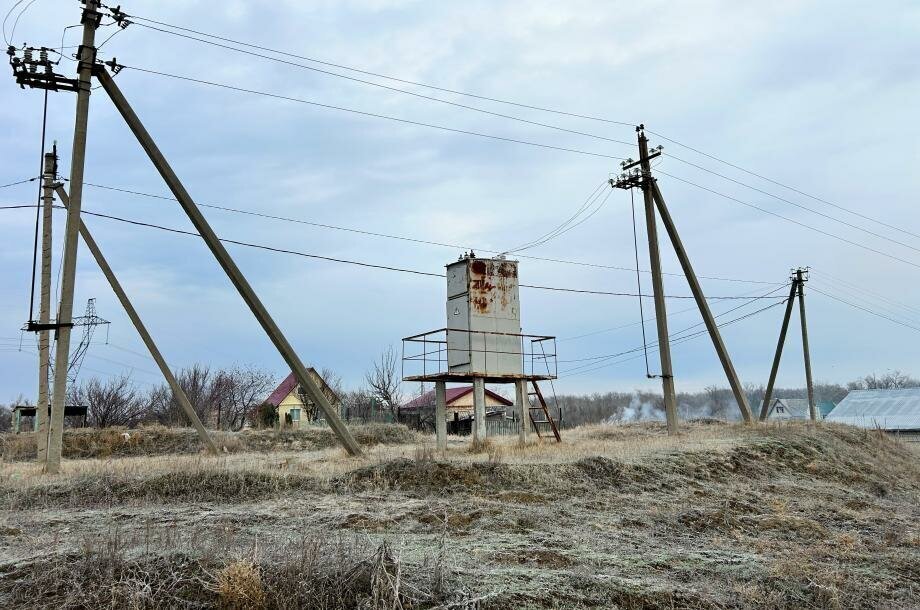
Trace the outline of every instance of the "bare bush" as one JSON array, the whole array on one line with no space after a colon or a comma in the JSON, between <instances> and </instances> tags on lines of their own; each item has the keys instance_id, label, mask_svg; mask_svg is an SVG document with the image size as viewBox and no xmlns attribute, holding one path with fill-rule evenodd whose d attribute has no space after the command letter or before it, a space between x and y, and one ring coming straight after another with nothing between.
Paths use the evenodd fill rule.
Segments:
<instances>
[{"instance_id":1,"label":"bare bush","mask_svg":"<svg viewBox=\"0 0 920 610\"><path fill-rule=\"evenodd\" d=\"M87 407L87 421L92 427L103 428L115 426L132 427L141 421L146 413L146 401L131 380L130 375L122 375L104 380L92 377L71 389L71 400Z\"/></svg>"}]
</instances>

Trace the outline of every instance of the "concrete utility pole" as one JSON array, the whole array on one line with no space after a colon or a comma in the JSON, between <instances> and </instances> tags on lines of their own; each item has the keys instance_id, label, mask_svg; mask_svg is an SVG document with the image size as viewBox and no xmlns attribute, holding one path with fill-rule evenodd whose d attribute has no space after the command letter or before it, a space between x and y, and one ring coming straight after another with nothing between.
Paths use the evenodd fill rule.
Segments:
<instances>
[{"instance_id":1,"label":"concrete utility pole","mask_svg":"<svg viewBox=\"0 0 920 610\"><path fill-rule=\"evenodd\" d=\"M198 416L185 393L179 384L140 317L85 224L81 219L79 230L84 241L113 290L170 387L174 396L197 432L201 440L210 453L217 454L217 448ZM64 207L69 209L69 198L62 185L56 185L56 191Z\"/></svg>"},{"instance_id":2,"label":"concrete utility pole","mask_svg":"<svg viewBox=\"0 0 920 610\"><path fill-rule=\"evenodd\" d=\"M642 177L641 185L644 201L654 301L656 316L663 393L668 433L676 435L679 426L670 348L666 306L664 292L654 201L651 186L652 181L647 139L643 129L637 129Z\"/></svg>"},{"instance_id":3,"label":"concrete utility pole","mask_svg":"<svg viewBox=\"0 0 920 610\"><path fill-rule=\"evenodd\" d=\"M75 277L87 136L87 127L93 68L96 60L95 33L101 19L97 0L86 0L81 19L83 27L82 43L78 53L78 85L70 180L70 200L65 231L61 278L61 295L57 322L58 326L53 389L52 394L50 427L45 472L53 474L59 472L62 449L64 410L66 397Z\"/></svg>"},{"instance_id":4,"label":"concrete utility pole","mask_svg":"<svg viewBox=\"0 0 920 610\"><path fill-rule=\"evenodd\" d=\"M798 290L799 307L805 369L810 420L817 421L817 414L814 393L807 329L804 294L804 284L807 279L806 274L807 270L799 267L796 271Z\"/></svg>"},{"instance_id":5,"label":"concrete utility pole","mask_svg":"<svg viewBox=\"0 0 920 610\"><path fill-rule=\"evenodd\" d=\"M52 248L52 212L54 183L57 173L56 144L50 153L44 155L42 195L42 231L39 323L42 327L38 332L39 372L38 387L38 396L34 429L36 439L38 463L44 465L47 459L49 406L49 372L50 368L49 337Z\"/></svg>"},{"instance_id":6,"label":"concrete utility pole","mask_svg":"<svg viewBox=\"0 0 920 610\"><path fill-rule=\"evenodd\" d=\"M200 235L289 367L306 393L322 410L330 426L346 450L351 455L361 455L360 447L316 382L312 379L303 363L231 257L171 167L114 81L103 67L96 71L97 78L107 93Z\"/></svg>"},{"instance_id":7,"label":"concrete utility pole","mask_svg":"<svg viewBox=\"0 0 920 610\"><path fill-rule=\"evenodd\" d=\"M742 415L745 422L750 424L753 420L750 405L741 383L702 290L701 286L696 275L656 181L651 179L650 184L660 215L668 233L704 322L707 328Z\"/></svg>"},{"instance_id":8,"label":"concrete utility pole","mask_svg":"<svg viewBox=\"0 0 920 610\"><path fill-rule=\"evenodd\" d=\"M779 367L789 323L798 288L798 275L792 277L790 292L788 297L785 311L780 333L771 371L763 401L759 418L761 422L767 419L775 382Z\"/></svg>"}]
</instances>

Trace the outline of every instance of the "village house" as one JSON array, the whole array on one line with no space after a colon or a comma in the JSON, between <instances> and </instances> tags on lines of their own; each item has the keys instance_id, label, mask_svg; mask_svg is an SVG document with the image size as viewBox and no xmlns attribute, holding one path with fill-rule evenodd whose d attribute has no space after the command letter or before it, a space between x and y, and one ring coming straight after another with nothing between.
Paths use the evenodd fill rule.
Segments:
<instances>
[{"instance_id":1,"label":"village house","mask_svg":"<svg viewBox=\"0 0 920 610\"><path fill-rule=\"evenodd\" d=\"M768 419L773 420L810 420L809 404L807 399L789 398L778 398L773 401L768 412ZM817 418L820 420L824 419L835 407L833 401L816 401Z\"/></svg>"},{"instance_id":2,"label":"village house","mask_svg":"<svg viewBox=\"0 0 920 610\"><path fill-rule=\"evenodd\" d=\"M471 419L474 413L473 394L473 385L446 388L445 414L448 421L463 419ZM427 413L433 424L433 416L435 405L435 391L431 390L405 404L400 410L401 414L410 417L417 414L420 419L424 419ZM512 401L488 389L485 389L485 405L487 418L504 417L506 409L514 405Z\"/></svg>"},{"instance_id":3,"label":"village house","mask_svg":"<svg viewBox=\"0 0 920 610\"><path fill-rule=\"evenodd\" d=\"M277 408L278 426L287 428L298 429L324 418L322 412L316 404L307 396L298 383L294 373L290 373L266 399L265 403ZM311 366L307 370L311 378L318 386L337 412L341 412L341 399L317 372Z\"/></svg>"}]
</instances>

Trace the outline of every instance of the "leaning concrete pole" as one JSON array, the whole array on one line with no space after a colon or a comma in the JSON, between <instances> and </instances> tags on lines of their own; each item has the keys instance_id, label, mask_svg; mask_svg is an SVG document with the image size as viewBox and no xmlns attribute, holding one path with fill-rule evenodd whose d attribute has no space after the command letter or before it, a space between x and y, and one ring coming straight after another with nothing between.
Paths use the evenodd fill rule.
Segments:
<instances>
[{"instance_id":1,"label":"leaning concrete pole","mask_svg":"<svg viewBox=\"0 0 920 610\"><path fill-rule=\"evenodd\" d=\"M53 189L57 171L56 145L51 153L46 153L44 157L42 195L42 231L39 324L44 326L38 333L39 370L37 407L36 407L35 430L38 463L44 465L47 459L49 407L49 380L50 360L49 345L50 301L51 297L52 235Z\"/></svg>"},{"instance_id":2,"label":"leaning concrete pole","mask_svg":"<svg viewBox=\"0 0 920 610\"><path fill-rule=\"evenodd\" d=\"M783 320L773 363L770 375L764 396L759 417L760 421L766 421L772 396L775 382L783 351L785 340L797 290L797 280L793 278Z\"/></svg>"},{"instance_id":3,"label":"leaning concrete pole","mask_svg":"<svg viewBox=\"0 0 920 610\"><path fill-rule=\"evenodd\" d=\"M753 422L751 410L748 400L732 362L696 275L656 181L653 179L649 181L659 212L670 238L694 297L731 387L745 423Z\"/></svg>"},{"instance_id":4,"label":"leaning concrete pole","mask_svg":"<svg viewBox=\"0 0 920 610\"><path fill-rule=\"evenodd\" d=\"M197 432L201 440L210 453L217 454L217 448L172 372L140 317L85 224L81 219L80 226L80 233L88 249L91 253L138 332L171 389L176 399ZM69 198L62 185L56 185L56 191L65 208L69 208Z\"/></svg>"},{"instance_id":5,"label":"leaning concrete pole","mask_svg":"<svg viewBox=\"0 0 920 610\"><path fill-rule=\"evenodd\" d=\"M811 364L806 319L806 315L804 295L804 286L805 280L804 276L805 270L800 268L796 270L796 276L798 287L798 294L800 318L804 357L808 400L809 406L809 414L812 421L817 421L817 412L815 403Z\"/></svg>"},{"instance_id":6,"label":"leaning concrete pole","mask_svg":"<svg viewBox=\"0 0 920 610\"><path fill-rule=\"evenodd\" d=\"M644 198L649 254L657 328L662 384L668 434L677 434L679 426L668 329L662 270L660 258L654 201L650 185L652 181L647 138L641 129L638 134L641 168L643 177L642 188Z\"/></svg>"},{"instance_id":7,"label":"leaning concrete pole","mask_svg":"<svg viewBox=\"0 0 920 610\"><path fill-rule=\"evenodd\" d=\"M361 449L335 409L312 378L297 354L266 309L172 169L159 149L109 74L102 68L96 71L96 76L148 156L235 287L294 374L303 390L323 411L327 421L348 453L352 455L361 455Z\"/></svg>"},{"instance_id":8,"label":"leaning concrete pole","mask_svg":"<svg viewBox=\"0 0 920 610\"><path fill-rule=\"evenodd\" d=\"M82 43L79 48L78 67L78 85L70 180L71 205L68 210L65 230L61 277L61 296L59 306L54 378L51 405L51 416L45 472L53 474L59 472L62 449L64 412L67 386L75 277L86 146L88 115L93 69L96 60L95 33L99 23L98 0L86 0L81 19L83 27Z\"/></svg>"}]
</instances>

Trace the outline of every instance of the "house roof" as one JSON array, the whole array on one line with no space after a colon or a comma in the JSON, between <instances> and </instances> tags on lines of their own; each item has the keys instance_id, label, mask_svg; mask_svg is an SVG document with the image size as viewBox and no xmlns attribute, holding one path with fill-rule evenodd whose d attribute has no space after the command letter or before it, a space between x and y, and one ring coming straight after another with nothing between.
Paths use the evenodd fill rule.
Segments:
<instances>
[{"instance_id":1,"label":"house roof","mask_svg":"<svg viewBox=\"0 0 920 610\"><path fill-rule=\"evenodd\" d=\"M773 401L770 411L770 417L797 419L810 419L809 403L807 399L779 398ZM781 405L785 408L785 412L781 414L775 412L777 405Z\"/></svg>"},{"instance_id":2,"label":"house roof","mask_svg":"<svg viewBox=\"0 0 920 610\"><path fill-rule=\"evenodd\" d=\"M836 405L833 401L829 400L825 400L821 401L818 401L816 406L822 418L826 418L829 413L833 411Z\"/></svg>"},{"instance_id":3,"label":"house roof","mask_svg":"<svg viewBox=\"0 0 920 610\"><path fill-rule=\"evenodd\" d=\"M402 408L410 410L433 406L435 403L435 390L431 390L405 404ZM446 405L450 405L455 401L462 397L467 395L473 391L473 385L450 388L446 388ZM485 394L500 403L506 406L512 406L514 402L490 390L485 389Z\"/></svg>"},{"instance_id":4,"label":"house roof","mask_svg":"<svg viewBox=\"0 0 920 610\"><path fill-rule=\"evenodd\" d=\"M276 388L266 399L264 402L276 407L299 385L295 375L292 371ZM337 402L338 398L322 377L316 371L313 367L308 367L307 370L319 383L323 392L330 396L335 396Z\"/></svg>"},{"instance_id":5,"label":"house roof","mask_svg":"<svg viewBox=\"0 0 920 610\"><path fill-rule=\"evenodd\" d=\"M904 389L852 390L834 409L827 417L827 421L842 423L865 428L880 428L884 430L920 430L920 388Z\"/></svg>"}]
</instances>

